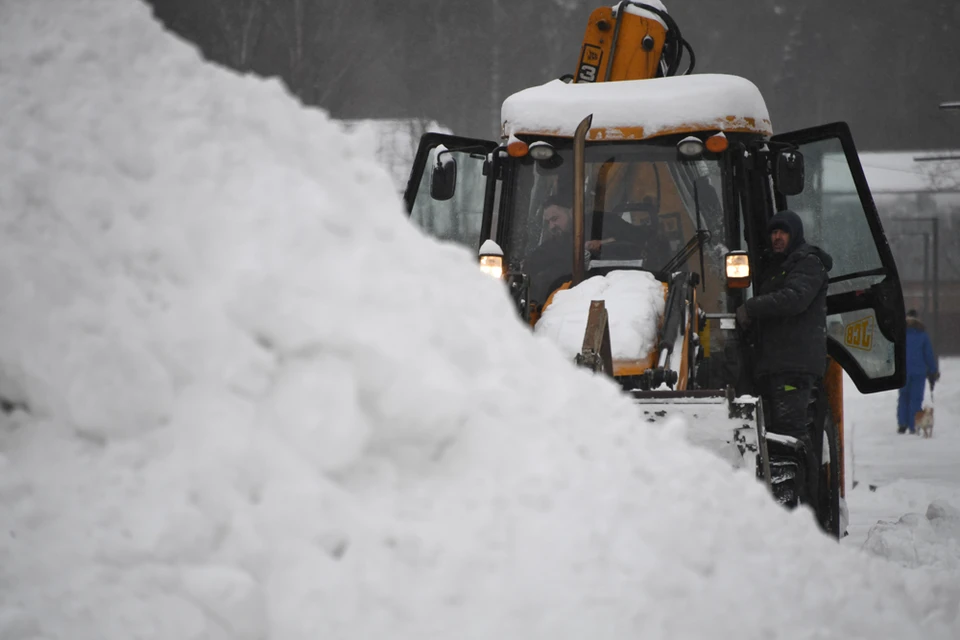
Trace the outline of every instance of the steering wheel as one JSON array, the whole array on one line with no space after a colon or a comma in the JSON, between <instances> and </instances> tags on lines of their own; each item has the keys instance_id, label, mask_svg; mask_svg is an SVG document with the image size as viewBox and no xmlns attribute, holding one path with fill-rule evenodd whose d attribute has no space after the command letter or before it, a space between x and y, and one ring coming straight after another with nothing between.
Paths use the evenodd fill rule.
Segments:
<instances>
[{"instance_id":1,"label":"steering wheel","mask_svg":"<svg viewBox=\"0 0 960 640\"><path fill-rule=\"evenodd\" d=\"M564 273L554 278L547 287L534 284L542 281L546 274L544 271L532 275L531 280L530 298L531 302L536 302L536 313L542 313L543 308L550 296L560 289L564 284L572 281L573 277L572 273Z\"/></svg>"},{"instance_id":2,"label":"steering wheel","mask_svg":"<svg viewBox=\"0 0 960 640\"><path fill-rule=\"evenodd\" d=\"M601 246L595 259L632 260L646 260L648 251L646 246L637 242L629 241L614 240L614 241Z\"/></svg>"},{"instance_id":3,"label":"steering wheel","mask_svg":"<svg viewBox=\"0 0 960 640\"><path fill-rule=\"evenodd\" d=\"M543 302L545 303L547 299L563 286L565 283L572 282L573 278L573 273L567 273L559 276L553 280L546 290L547 292L546 296Z\"/></svg>"}]
</instances>

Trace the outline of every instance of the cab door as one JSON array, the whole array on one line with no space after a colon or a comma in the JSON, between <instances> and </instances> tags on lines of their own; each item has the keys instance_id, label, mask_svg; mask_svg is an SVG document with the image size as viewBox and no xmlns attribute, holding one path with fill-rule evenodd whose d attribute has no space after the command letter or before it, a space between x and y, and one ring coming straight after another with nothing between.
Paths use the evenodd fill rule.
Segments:
<instances>
[{"instance_id":1,"label":"cab door","mask_svg":"<svg viewBox=\"0 0 960 640\"><path fill-rule=\"evenodd\" d=\"M427 133L421 139L404 196L406 210L411 220L427 233L439 239L456 243L477 251L490 232L490 214L483 215L493 207L484 207L488 198L493 199L487 188L488 159L498 146L495 142L437 133ZM455 167L455 181L452 197L444 200L435 199L431 194L431 186L438 159L448 164L452 161Z\"/></svg>"},{"instance_id":2,"label":"cab door","mask_svg":"<svg viewBox=\"0 0 960 640\"><path fill-rule=\"evenodd\" d=\"M804 190L796 196L784 196L777 190L778 207L792 209L803 219L806 240L828 252L835 262L829 275L827 332L829 353L847 372L860 391L866 393L901 388L905 380L905 310L898 272L885 235L848 126L843 122L773 136L772 140L797 146L805 158Z\"/></svg>"}]
</instances>

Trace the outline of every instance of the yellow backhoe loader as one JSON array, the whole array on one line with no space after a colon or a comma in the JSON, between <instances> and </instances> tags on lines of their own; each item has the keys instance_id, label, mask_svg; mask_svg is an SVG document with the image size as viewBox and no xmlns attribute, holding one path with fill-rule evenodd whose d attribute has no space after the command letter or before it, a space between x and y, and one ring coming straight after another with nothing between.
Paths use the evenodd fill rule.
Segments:
<instances>
[{"instance_id":1,"label":"yellow backhoe loader","mask_svg":"<svg viewBox=\"0 0 960 640\"><path fill-rule=\"evenodd\" d=\"M505 282L524 321L566 342L576 363L610 376L638 402L643 418L654 423L675 414L686 415L691 440L758 474L782 504L796 506L803 476L818 473L817 494L808 499L823 529L838 538L845 532L843 461L843 371L863 393L899 388L904 378L905 344L904 307L898 274L846 123L775 134L763 97L751 81L730 75L693 74L694 52L661 3L651 0L598 8L590 15L575 74L512 95L502 105L502 130L497 141L429 133L422 138L404 199L411 219L430 233L476 250L482 269ZM801 216L808 240L835 258L829 281L826 373L809 407L809 427L818 465L812 470L797 440L766 432L763 408L751 370L755 355L750 337L736 326L734 310L754 293L753 273L763 264L769 217L788 207ZM551 206L571 211L567 223ZM657 288L646 308L637 301Z\"/></svg>"}]
</instances>

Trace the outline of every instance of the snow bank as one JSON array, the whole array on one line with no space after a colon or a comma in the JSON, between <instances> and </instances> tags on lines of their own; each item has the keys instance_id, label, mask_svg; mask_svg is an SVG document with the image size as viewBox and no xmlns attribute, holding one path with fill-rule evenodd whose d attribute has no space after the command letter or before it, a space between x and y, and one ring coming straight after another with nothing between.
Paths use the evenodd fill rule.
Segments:
<instances>
[{"instance_id":1,"label":"snow bank","mask_svg":"<svg viewBox=\"0 0 960 640\"><path fill-rule=\"evenodd\" d=\"M925 513L930 504L939 501L960 507L960 467L956 464L960 453L960 431L957 427L960 414L960 387L953 382L960 379L960 358L942 358L940 364L943 380L936 388L935 428L932 439L896 434L897 391L866 395L860 394L849 379L845 379L845 418L847 495L852 517L849 538L843 542L859 547L863 545L871 528L879 522L896 522L901 516L911 513ZM926 402L930 403L930 394L926 393Z\"/></svg>"},{"instance_id":2,"label":"snow bank","mask_svg":"<svg viewBox=\"0 0 960 640\"><path fill-rule=\"evenodd\" d=\"M860 394L845 380L848 391L845 397L848 480L858 479L857 487L847 486L852 519L851 535L844 543L861 547L864 551L906 567L910 590L926 601L932 610L946 605L939 584L956 580L960 564L960 470L956 463L960 450L960 431L956 428L960 407L960 388L954 383L960 375L960 358L943 358L940 363L944 381L936 389L936 423L933 439L896 434L897 391L868 396Z\"/></svg>"},{"instance_id":3,"label":"snow bank","mask_svg":"<svg viewBox=\"0 0 960 640\"><path fill-rule=\"evenodd\" d=\"M659 319L664 313L664 287L651 273L639 271L616 271L604 276L594 276L567 290L558 291L535 327L537 333L548 337L557 344L565 355L571 359L581 351L591 300L605 300L610 330L612 355L613 359L645 359L655 345Z\"/></svg>"},{"instance_id":4,"label":"snow bank","mask_svg":"<svg viewBox=\"0 0 960 640\"><path fill-rule=\"evenodd\" d=\"M404 219L388 176L366 147L344 135L323 113L299 109L277 83L243 78L203 63L195 51L161 31L142 4L125 0L54 0L3 5L0 27L0 220L2 224L0 343L0 510L0 637L95 639L397 638L956 637L957 584L943 584L937 610L913 592L899 567L840 548L817 533L807 513L786 514L747 476L678 440L679 428L654 431L638 424L635 408L604 380L574 370L547 340L530 340L500 284L480 274L469 253L425 239Z\"/></svg>"},{"instance_id":5,"label":"snow bank","mask_svg":"<svg viewBox=\"0 0 960 640\"><path fill-rule=\"evenodd\" d=\"M958 615L955 595L951 589L944 590L943 585L955 584L960 571L960 509L945 501L933 501L922 513L908 513L895 522L880 522L872 527L862 548L867 552L904 566L910 570L905 573L910 592L922 602L934 616L941 611L954 611L954 616Z\"/></svg>"},{"instance_id":6,"label":"snow bank","mask_svg":"<svg viewBox=\"0 0 960 640\"><path fill-rule=\"evenodd\" d=\"M912 513L903 516L896 523L880 522L871 529L863 548L867 551L887 558L909 567L930 567L952 572L956 576L960 570L960 510L945 501L935 501L929 505L924 514Z\"/></svg>"},{"instance_id":7,"label":"snow bank","mask_svg":"<svg viewBox=\"0 0 960 640\"><path fill-rule=\"evenodd\" d=\"M377 160L386 168L392 179L396 192L402 195L406 188L411 166L415 158L421 136L431 132L453 134L450 129L432 120L420 119L368 119L364 120L344 120L339 122L344 130L358 140L358 145L368 145L374 149Z\"/></svg>"}]
</instances>

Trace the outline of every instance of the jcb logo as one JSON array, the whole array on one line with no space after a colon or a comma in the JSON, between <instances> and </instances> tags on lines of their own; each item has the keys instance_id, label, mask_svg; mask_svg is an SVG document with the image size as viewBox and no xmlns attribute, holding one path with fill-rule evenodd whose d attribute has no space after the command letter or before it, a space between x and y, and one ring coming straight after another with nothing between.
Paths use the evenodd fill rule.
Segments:
<instances>
[{"instance_id":1,"label":"jcb logo","mask_svg":"<svg viewBox=\"0 0 960 640\"><path fill-rule=\"evenodd\" d=\"M602 55L602 50L598 47L587 45L584 50L584 57L583 55L582 63L598 66L600 63Z\"/></svg>"},{"instance_id":2,"label":"jcb logo","mask_svg":"<svg viewBox=\"0 0 960 640\"><path fill-rule=\"evenodd\" d=\"M873 315L861 320L846 325L844 342L847 346L858 349L868 351L872 349L873 343L874 319Z\"/></svg>"},{"instance_id":3,"label":"jcb logo","mask_svg":"<svg viewBox=\"0 0 960 640\"><path fill-rule=\"evenodd\" d=\"M578 82L596 82L600 64L602 57L602 49L592 45L584 45L578 77Z\"/></svg>"}]
</instances>

